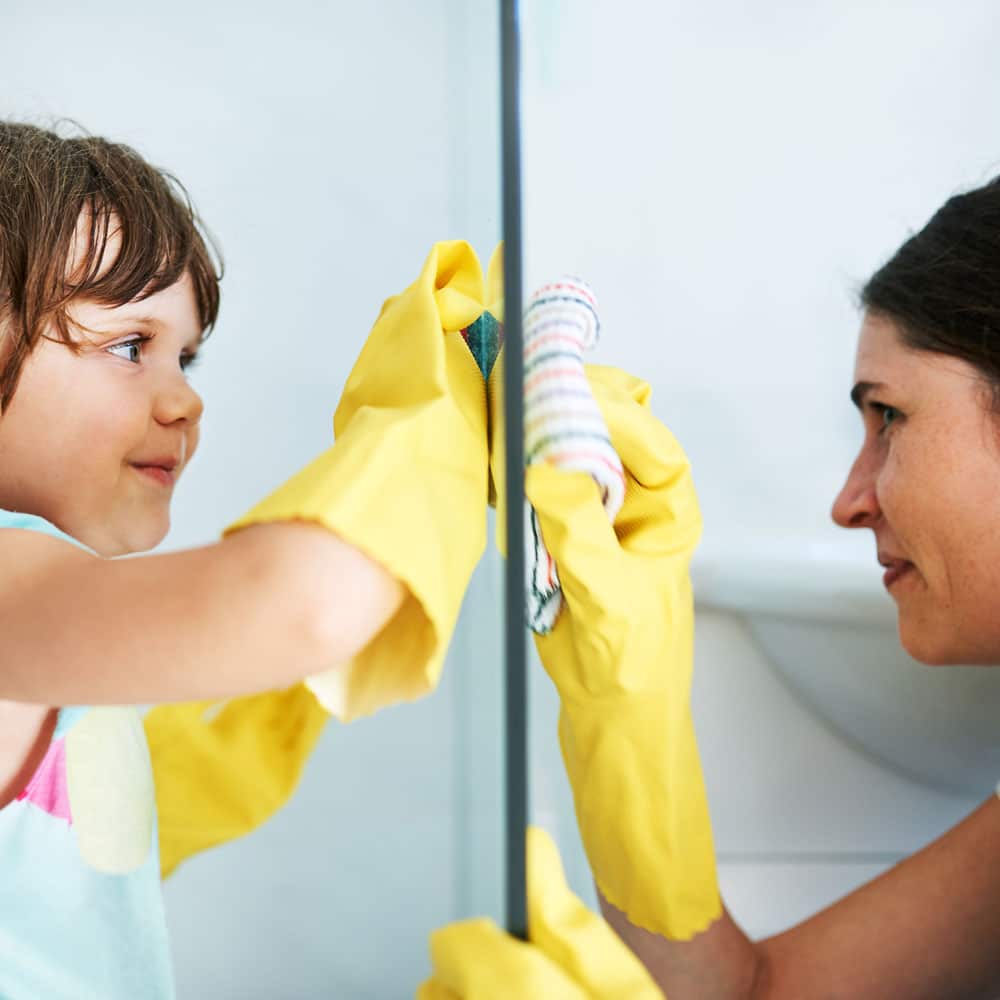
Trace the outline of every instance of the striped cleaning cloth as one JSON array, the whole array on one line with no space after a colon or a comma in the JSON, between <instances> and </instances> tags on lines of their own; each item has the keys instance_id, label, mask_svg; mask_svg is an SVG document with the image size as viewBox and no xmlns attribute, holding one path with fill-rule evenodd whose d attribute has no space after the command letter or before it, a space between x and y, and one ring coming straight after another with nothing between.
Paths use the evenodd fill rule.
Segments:
<instances>
[{"instance_id":1,"label":"striped cleaning cloth","mask_svg":"<svg viewBox=\"0 0 1000 1000\"><path fill-rule=\"evenodd\" d=\"M600 331L596 299L590 287L579 278L566 276L538 288L530 298L524 314L524 409L526 465L546 461L561 469L588 472L597 483L609 520L613 521L624 500L625 482L621 462L611 443L606 424L590 390L583 363L583 353L596 345ZM527 617L530 628L538 634L547 634L553 628L563 603L556 564L544 546L536 512L525 502L525 530L527 585Z\"/></svg>"}]
</instances>

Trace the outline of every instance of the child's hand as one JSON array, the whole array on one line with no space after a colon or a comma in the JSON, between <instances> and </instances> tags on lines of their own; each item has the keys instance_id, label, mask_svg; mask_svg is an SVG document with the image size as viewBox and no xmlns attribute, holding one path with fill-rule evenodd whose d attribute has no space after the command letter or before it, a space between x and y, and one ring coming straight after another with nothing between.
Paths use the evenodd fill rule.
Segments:
<instances>
[{"instance_id":1,"label":"child's hand","mask_svg":"<svg viewBox=\"0 0 1000 1000\"><path fill-rule=\"evenodd\" d=\"M403 605L351 662L307 681L325 707L345 720L370 713L385 705L422 696L436 685L468 580L484 548L488 465L485 384L461 332L484 313L486 290L479 263L468 243L457 241L435 245L415 283L386 302L349 377L334 419L336 444L231 527L230 531L255 523L303 519L318 522L378 563L407 589Z\"/></svg>"}]
</instances>

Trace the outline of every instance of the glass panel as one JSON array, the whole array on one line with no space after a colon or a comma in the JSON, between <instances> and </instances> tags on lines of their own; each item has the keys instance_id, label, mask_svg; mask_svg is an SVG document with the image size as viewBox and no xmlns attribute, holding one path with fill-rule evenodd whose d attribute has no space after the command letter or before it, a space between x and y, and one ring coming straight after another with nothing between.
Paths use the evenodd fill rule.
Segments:
<instances>
[{"instance_id":1,"label":"glass panel","mask_svg":"<svg viewBox=\"0 0 1000 1000\"><path fill-rule=\"evenodd\" d=\"M330 443L333 412L346 376L383 301L413 282L433 242L461 237L471 241L485 268L500 233L498 11L492 0L318 4L300 0L279 4L216 5L180 0L156 8L113 0L87 6L59 0L43 5L19 1L5 8L0 36L0 115L45 125L67 115L90 132L130 144L180 178L221 246L226 264L220 320L192 379L206 401L201 450L178 492L166 550L212 541L228 522ZM252 836L186 862L165 887L179 996L379 998L410 995L429 969L427 935L460 914L483 913L502 920L500 568L491 525L487 554L473 578L440 688L432 697L352 724L329 726L290 805Z\"/></svg>"},{"instance_id":2,"label":"glass panel","mask_svg":"<svg viewBox=\"0 0 1000 1000\"><path fill-rule=\"evenodd\" d=\"M881 600L871 536L834 528L829 510L860 443L860 423L848 399L860 317L854 300L861 283L954 192L982 184L997 173L996 142L982 126L995 115L995 60L991 42L995 8L975 2L957 19L948 3L875 6L857 1L824 7L778 2L750 7L735 0L663 4L525 0L523 4L525 293L562 272L578 273L592 284L601 306L602 341L589 360L631 370L652 384L652 409L676 434L691 458L706 527L697 562L732 568L741 553L756 553L767 570L797 559L810 585L849 578L852 563L862 564ZM776 771L793 787L801 768L782 751L754 756L761 720L748 727L726 684L726 656L738 663L755 655L725 621L706 614L695 691L696 715L720 851L825 847L844 820L822 808L789 811ZM592 902L594 898L556 740L557 701L547 677L532 671L533 818L557 834L572 885ZM876 706L870 685L839 675L814 682L824 698L839 684L838 706L865 702L868 728L884 737L891 711L909 711L910 757L927 729L910 689L895 688L897 705ZM983 678L958 670L952 678L968 714L983 700ZM989 745L950 759L966 768L996 752L995 725ZM747 563L743 589L777 587L775 577L752 580ZM831 589L821 600L830 607L849 603L848 594Z\"/></svg>"}]
</instances>

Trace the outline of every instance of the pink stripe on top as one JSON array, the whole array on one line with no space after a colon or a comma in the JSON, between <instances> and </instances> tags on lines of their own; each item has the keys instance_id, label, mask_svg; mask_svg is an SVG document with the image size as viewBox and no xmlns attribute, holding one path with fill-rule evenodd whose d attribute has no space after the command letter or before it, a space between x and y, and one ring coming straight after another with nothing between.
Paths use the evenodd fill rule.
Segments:
<instances>
[{"instance_id":1,"label":"pink stripe on top","mask_svg":"<svg viewBox=\"0 0 1000 1000\"><path fill-rule=\"evenodd\" d=\"M17 800L25 800L55 817L63 819L72 825L72 816L67 787L65 749L65 738L60 738L52 741L45 756L24 790L17 796Z\"/></svg>"}]
</instances>

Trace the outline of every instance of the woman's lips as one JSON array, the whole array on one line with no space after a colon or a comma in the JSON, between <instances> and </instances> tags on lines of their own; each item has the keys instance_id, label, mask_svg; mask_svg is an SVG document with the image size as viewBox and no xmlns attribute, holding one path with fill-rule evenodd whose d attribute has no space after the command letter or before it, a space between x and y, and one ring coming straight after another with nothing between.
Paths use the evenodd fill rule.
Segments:
<instances>
[{"instance_id":1,"label":"woman's lips","mask_svg":"<svg viewBox=\"0 0 1000 1000\"><path fill-rule=\"evenodd\" d=\"M909 574L915 568L913 563L904 561L900 561L889 566L883 576L883 583L886 589L890 589L898 581Z\"/></svg>"}]
</instances>

